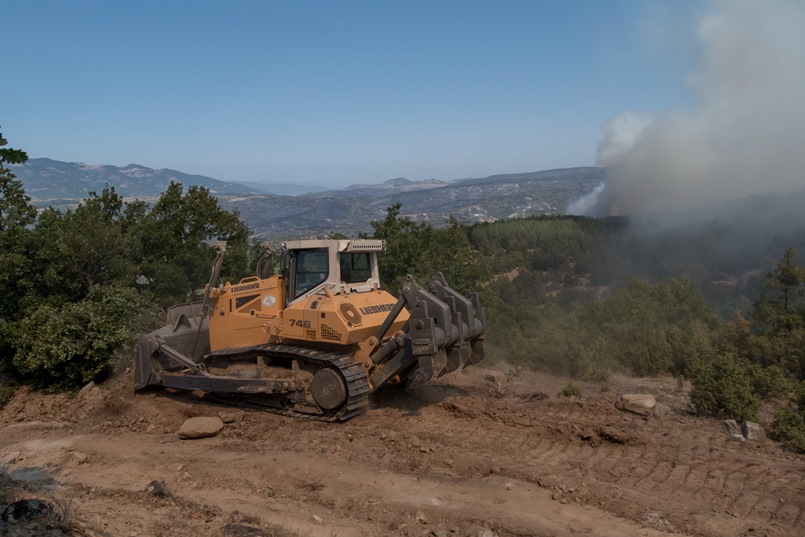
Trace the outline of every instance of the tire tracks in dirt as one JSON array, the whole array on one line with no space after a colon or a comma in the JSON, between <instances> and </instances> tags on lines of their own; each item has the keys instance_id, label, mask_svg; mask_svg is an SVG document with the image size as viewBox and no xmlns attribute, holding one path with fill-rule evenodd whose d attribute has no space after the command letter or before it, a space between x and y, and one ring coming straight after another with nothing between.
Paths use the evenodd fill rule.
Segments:
<instances>
[{"instance_id":1,"label":"tire tracks in dirt","mask_svg":"<svg viewBox=\"0 0 805 537\"><path fill-rule=\"evenodd\" d=\"M549 476L561 475L565 487L586 492L578 498L587 503L608 504L614 512L637 518L642 511L662 510L675 527L695 532L698 518L690 513L720 519L727 535L739 528L769 528L781 535L799 535L803 515L805 491L801 460L778 452L779 448L733 442L714 432L721 428L718 422L687 417L668 420L648 419L618 411L609 397L584 401L559 401L549 398L523 404L516 400L486 399L484 406L472 404L483 396L473 394L468 398L451 398L430 410L426 423L440 423L444 430L438 452L450 452L461 448L474 463L470 465L478 474L485 464L499 466L504 474L527 479L537 483ZM582 432L603 425L617 429L629 438L623 445L602 442L594 446L582 439ZM399 416L392 416L384 426L403 421ZM420 434L416 424L411 424L410 434ZM620 497L629 498L625 503L611 500ZM703 422L709 429L702 432Z\"/></svg>"},{"instance_id":2,"label":"tire tracks in dirt","mask_svg":"<svg viewBox=\"0 0 805 537\"><path fill-rule=\"evenodd\" d=\"M9 469L35 464L83 491L82 504L90 509L92 498L109 510L108 496L139 498L146 481L161 478L184 500L217 509L218 515L196 513L190 535L198 536L207 523L239 510L278 522L312 536L329 537L328 524L340 535L421 535L430 531L455 530L458 535L476 535L479 529L490 528L502 537L585 535L666 535L670 533L714 537L763 533L770 537L801 537L805 505L805 461L768 440L758 443L728 441L718 421L674 413L646 418L617 410L613 392L603 392L579 401L536 393L533 386L544 380L530 373L503 393L484 382L484 369L403 392L380 394L367 414L342 424L306 422L250 410L215 438L188 442L178 440L173 433L186 418L232 410L202 400L165 394L132 395L128 379L107 388L104 405L93 410L79 401L36 393L16 400L0 413L0 456L27 453ZM168 533L176 513L167 508L152 528ZM69 424L41 426L31 422L44 419L70 420ZM129 512L124 518L133 525L150 511ZM88 462L76 465L71 449L83 453ZM327 523L310 522L315 515ZM673 386L667 394L679 397Z\"/></svg>"}]
</instances>

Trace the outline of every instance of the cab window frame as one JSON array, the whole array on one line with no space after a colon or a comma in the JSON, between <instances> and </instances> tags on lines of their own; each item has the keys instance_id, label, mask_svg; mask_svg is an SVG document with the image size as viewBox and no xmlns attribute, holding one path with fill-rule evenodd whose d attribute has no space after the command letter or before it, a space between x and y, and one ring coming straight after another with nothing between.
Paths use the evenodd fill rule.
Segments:
<instances>
[{"instance_id":1,"label":"cab window frame","mask_svg":"<svg viewBox=\"0 0 805 537\"><path fill-rule=\"evenodd\" d=\"M330 273L329 258L329 252L327 248L308 248L310 249L296 250L294 253L294 268L292 277L293 291L292 295L294 300L327 281ZM324 267L322 271L320 266L313 266L321 262L322 258L324 262ZM306 280L304 284L299 285L303 278ZM313 257L308 261L309 256ZM313 277L310 275L319 275ZM307 267L303 266L307 263Z\"/></svg>"}]
</instances>

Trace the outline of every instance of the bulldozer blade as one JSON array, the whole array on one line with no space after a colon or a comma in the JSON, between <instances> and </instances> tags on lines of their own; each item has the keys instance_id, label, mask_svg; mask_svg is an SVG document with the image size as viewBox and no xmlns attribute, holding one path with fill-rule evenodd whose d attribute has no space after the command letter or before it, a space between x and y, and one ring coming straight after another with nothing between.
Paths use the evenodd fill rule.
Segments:
<instances>
[{"instance_id":1,"label":"bulldozer blade","mask_svg":"<svg viewBox=\"0 0 805 537\"><path fill-rule=\"evenodd\" d=\"M456 370L461 366L463 359L461 346L457 345L448 349L447 354L447 360L445 365L437 376L437 378L441 377Z\"/></svg>"}]
</instances>

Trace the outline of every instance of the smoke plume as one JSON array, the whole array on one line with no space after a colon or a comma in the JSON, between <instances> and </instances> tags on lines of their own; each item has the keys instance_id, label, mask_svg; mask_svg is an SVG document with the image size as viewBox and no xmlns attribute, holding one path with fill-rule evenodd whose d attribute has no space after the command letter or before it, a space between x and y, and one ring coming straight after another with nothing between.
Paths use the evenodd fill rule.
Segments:
<instances>
[{"instance_id":1,"label":"smoke plume","mask_svg":"<svg viewBox=\"0 0 805 537\"><path fill-rule=\"evenodd\" d=\"M689 110L669 111L653 117L629 112L618 114L605 125L603 139L598 148L598 164L609 168L605 185L572 207L570 211L595 216L630 214L691 208L765 192L787 192L805 188L805 2L794 0L763 2L752 0L715 0L712 12L701 19L698 30L703 52L700 70L689 78L696 102Z\"/></svg>"}]
</instances>

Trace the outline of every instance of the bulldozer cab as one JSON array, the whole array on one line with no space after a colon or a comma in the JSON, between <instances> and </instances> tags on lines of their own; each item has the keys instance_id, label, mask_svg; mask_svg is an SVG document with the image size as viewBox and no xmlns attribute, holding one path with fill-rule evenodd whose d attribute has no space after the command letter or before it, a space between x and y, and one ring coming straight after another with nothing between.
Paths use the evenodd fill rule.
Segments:
<instances>
[{"instance_id":1,"label":"bulldozer cab","mask_svg":"<svg viewBox=\"0 0 805 537\"><path fill-rule=\"evenodd\" d=\"M379 274L377 263L377 252L385 250L385 242L381 240L300 240L283 242L284 255L283 276L287 286L286 293L286 306L294 303L310 295L329 291L334 294L371 291L380 287Z\"/></svg>"}]
</instances>

